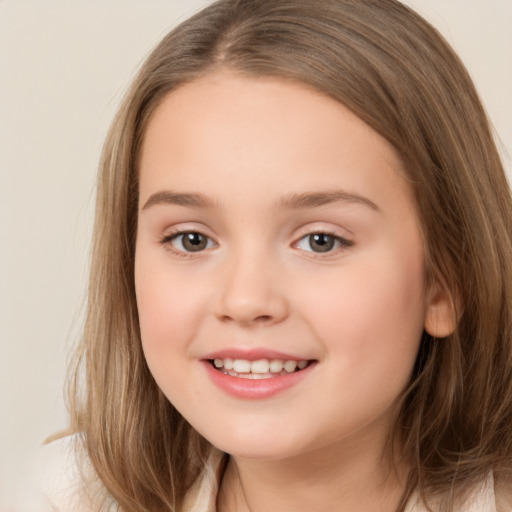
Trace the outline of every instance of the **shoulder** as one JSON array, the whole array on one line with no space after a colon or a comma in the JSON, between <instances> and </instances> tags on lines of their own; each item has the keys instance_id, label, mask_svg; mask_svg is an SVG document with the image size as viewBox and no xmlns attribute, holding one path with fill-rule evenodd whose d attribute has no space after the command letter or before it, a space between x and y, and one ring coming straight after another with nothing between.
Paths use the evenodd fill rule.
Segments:
<instances>
[{"instance_id":1,"label":"shoulder","mask_svg":"<svg viewBox=\"0 0 512 512\"><path fill-rule=\"evenodd\" d=\"M75 434L58 439L42 446L38 457L37 470L37 478L40 489L47 499L55 512L101 512L101 509L93 504L93 496L97 494L102 486L85 454L83 447L83 437L79 434Z\"/></svg>"},{"instance_id":2,"label":"shoulder","mask_svg":"<svg viewBox=\"0 0 512 512\"><path fill-rule=\"evenodd\" d=\"M512 512L512 488L496 484L491 472L486 477L468 488L452 503L450 495L439 495L428 498L428 508L421 498L417 490L405 512L427 512L427 510L437 511L446 510L453 510L453 512Z\"/></svg>"},{"instance_id":3,"label":"shoulder","mask_svg":"<svg viewBox=\"0 0 512 512\"><path fill-rule=\"evenodd\" d=\"M203 467L202 473L186 495L181 512L215 512L216 508L216 504L219 487L227 461L227 455L212 447L208 458Z\"/></svg>"},{"instance_id":4,"label":"shoulder","mask_svg":"<svg viewBox=\"0 0 512 512\"><path fill-rule=\"evenodd\" d=\"M495 484L496 506L496 512L512 512L512 482L497 481Z\"/></svg>"}]
</instances>

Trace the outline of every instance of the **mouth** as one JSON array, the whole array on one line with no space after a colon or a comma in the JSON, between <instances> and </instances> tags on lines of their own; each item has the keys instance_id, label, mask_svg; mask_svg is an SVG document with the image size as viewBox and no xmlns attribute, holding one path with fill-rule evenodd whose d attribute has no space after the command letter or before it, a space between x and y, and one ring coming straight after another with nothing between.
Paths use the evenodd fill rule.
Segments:
<instances>
[{"instance_id":1,"label":"mouth","mask_svg":"<svg viewBox=\"0 0 512 512\"><path fill-rule=\"evenodd\" d=\"M229 358L222 358L208 359L209 364L217 371L225 375L242 379L257 380L270 379L285 376L303 371L315 362L315 360L269 359L258 359L254 360L244 359L237 359Z\"/></svg>"},{"instance_id":2,"label":"mouth","mask_svg":"<svg viewBox=\"0 0 512 512\"><path fill-rule=\"evenodd\" d=\"M237 399L246 399L253 400L270 398L296 386L313 374L319 360L313 359L304 359L284 353L266 349L255 348L251 350L229 349L207 355L202 362L212 383L222 391Z\"/></svg>"}]
</instances>

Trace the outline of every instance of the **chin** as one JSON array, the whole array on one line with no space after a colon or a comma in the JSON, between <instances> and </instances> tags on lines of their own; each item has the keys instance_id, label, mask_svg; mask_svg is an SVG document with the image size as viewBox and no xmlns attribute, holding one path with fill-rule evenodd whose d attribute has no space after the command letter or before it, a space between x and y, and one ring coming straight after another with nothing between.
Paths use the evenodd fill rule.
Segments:
<instances>
[{"instance_id":1,"label":"chin","mask_svg":"<svg viewBox=\"0 0 512 512\"><path fill-rule=\"evenodd\" d=\"M293 449L287 449L280 445L277 447L262 446L243 444L226 443L221 446L215 445L217 448L234 457L242 459L265 460L281 460L291 458L300 455L301 450Z\"/></svg>"},{"instance_id":2,"label":"chin","mask_svg":"<svg viewBox=\"0 0 512 512\"><path fill-rule=\"evenodd\" d=\"M260 425L256 425L251 428L224 429L221 436L209 433L203 434L209 442L222 451L239 458L256 459L275 460L284 459L296 456L308 451L309 443L297 438L285 429L265 429Z\"/></svg>"}]
</instances>

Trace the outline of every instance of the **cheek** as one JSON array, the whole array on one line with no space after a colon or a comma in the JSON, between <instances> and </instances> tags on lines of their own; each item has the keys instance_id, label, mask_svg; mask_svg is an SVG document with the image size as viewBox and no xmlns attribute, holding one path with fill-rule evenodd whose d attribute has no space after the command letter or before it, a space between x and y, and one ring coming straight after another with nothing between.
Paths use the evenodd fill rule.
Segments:
<instances>
[{"instance_id":1,"label":"cheek","mask_svg":"<svg viewBox=\"0 0 512 512\"><path fill-rule=\"evenodd\" d=\"M135 274L135 281L138 312L143 346L148 357L154 352L170 352L186 345L193 337L201 309L201 295L194 289L194 285L173 274L166 265L158 262L148 262L142 257L136 259Z\"/></svg>"},{"instance_id":2,"label":"cheek","mask_svg":"<svg viewBox=\"0 0 512 512\"><path fill-rule=\"evenodd\" d=\"M402 382L408 379L414 363L423 330L425 307L423 276L423 261L421 254L405 258L395 254L383 252L379 258L366 261L362 258L359 265L350 265L350 272L340 271L339 275L323 283L317 280L310 290L307 307L303 307L309 314L310 324L314 326L317 335L327 347L328 352L339 359L347 372L357 374L359 370Z\"/></svg>"},{"instance_id":3,"label":"cheek","mask_svg":"<svg viewBox=\"0 0 512 512\"><path fill-rule=\"evenodd\" d=\"M170 271L165 259L161 262L141 257L136 259L135 272L135 282L142 346L147 364L157 384L170 401L177 407L181 405L186 411L186 404L194 402L202 391L191 380L190 363L194 361L193 352L193 341L197 335L197 331L203 309L203 292L198 290L199 286L191 280Z\"/></svg>"}]
</instances>

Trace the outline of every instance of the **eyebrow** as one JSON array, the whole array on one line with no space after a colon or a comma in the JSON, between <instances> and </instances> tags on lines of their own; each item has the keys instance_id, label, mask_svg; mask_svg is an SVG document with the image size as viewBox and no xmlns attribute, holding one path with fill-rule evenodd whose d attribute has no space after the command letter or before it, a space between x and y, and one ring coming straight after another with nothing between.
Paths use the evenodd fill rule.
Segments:
<instances>
[{"instance_id":1,"label":"eyebrow","mask_svg":"<svg viewBox=\"0 0 512 512\"><path fill-rule=\"evenodd\" d=\"M192 193L178 193L170 191L159 191L150 196L142 208L144 210L156 205L174 205L197 208L212 208L216 206L216 202L202 194Z\"/></svg>"},{"instance_id":2,"label":"eyebrow","mask_svg":"<svg viewBox=\"0 0 512 512\"><path fill-rule=\"evenodd\" d=\"M380 211L379 207L372 201L364 196L340 190L323 192L308 192L288 195L281 198L276 204L277 208L290 209L312 209L338 202L362 204L377 212ZM180 193L169 191L160 191L151 195L141 209L144 210L157 205L175 205L187 207L209 209L213 208L217 205L216 201L202 194L196 193Z\"/></svg>"},{"instance_id":3,"label":"eyebrow","mask_svg":"<svg viewBox=\"0 0 512 512\"><path fill-rule=\"evenodd\" d=\"M278 202L278 206L282 208L293 209L304 209L315 208L338 202L352 203L356 203L364 205L379 213L380 209L374 202L363 196L341 190L335 190L324 192L309 192L297 194L293 194L284 197Z\"/></svg>"}]
</instances>

